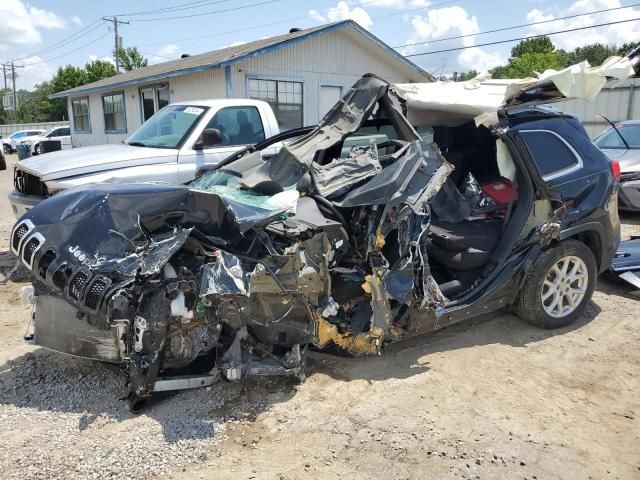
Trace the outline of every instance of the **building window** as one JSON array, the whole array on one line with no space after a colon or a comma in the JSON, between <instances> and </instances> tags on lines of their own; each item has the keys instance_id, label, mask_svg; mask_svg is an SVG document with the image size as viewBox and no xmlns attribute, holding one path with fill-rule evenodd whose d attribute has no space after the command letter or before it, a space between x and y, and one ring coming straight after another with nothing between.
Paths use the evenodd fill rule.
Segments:
<instances>
[{"instance_id":1,"label":"building window","mask_svg":"<svg viewBox=\"0 0 640 480\"><path fill-rule=\"evenodd\" d=\"M220 109L208 123L207 128L217 128L222 134L222 145L246 145L258 143L264 140L265 136L263 126L258 109L255 107L228 107Z\"/></svg>"},{"instance_id":2,"label":"building window","mask_svg":"<svg viewBox=\"0 0 640 480\"><path fill-rule=\"evenodd\" d=\"M158 111L165 106L169 104L169 85L159 85L161 86L147 87L140 90L140 96L142 115L142 120L143 122L147 120Z\"/></svg>"},{"instance_id":3,"label":"building window","mask_svg":"<svg viewBox=\"0 0 640 480\"><path fill-rule=\"evenodd\" d=\"M104 120L106 133L126 133L127 129L126 127L125 104L124 94L122 92L111 94L103 95L102 99L103 103Z\"/></svg>"},{"instance_id":4,"label":"building window","mask_svg":"<svg viewBox=\"0 0 640 480\"><path fill-rule=\"evenodd\" d=\"M89 102L88 97L83 97L85 98L73 99L72 102L73 126L74 132L83 133L91 133L91 128L89 116Z\"/></svg>"},{"instance_id":5,"label":"building window","mask_svg":"<svg viewBox=\"0 0 640 480\"><path fill-rule=\"evenodd\" d=\"M287 130L303 126L303 84L300 82L273 80L253 79L249 79L249 97L253 99L262 100L270 104L278 121L281 130Z\"/></svg>"}]
</instances>

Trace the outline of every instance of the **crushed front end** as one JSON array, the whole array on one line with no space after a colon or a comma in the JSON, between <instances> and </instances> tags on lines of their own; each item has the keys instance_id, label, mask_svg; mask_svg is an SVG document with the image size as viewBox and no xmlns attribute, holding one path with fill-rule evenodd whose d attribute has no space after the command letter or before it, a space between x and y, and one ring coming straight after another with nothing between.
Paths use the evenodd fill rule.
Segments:
<instances>
[{"instance_id":1,"label":"crushed front end","mask_svg":"<svg viewBox=\"0 0 640 480\"><path fill-rule=\"evenodd\" d=\"M423 142L402 114L402 106L384 81L368 74L331 110L314 130L284 146L277 155L263 162L259 151L250 151L182 187L157 184L99 185L65 191L39 204L20 219L12 231L11 248L35 274L35 341L39 345L69 354L125 364L133 403L156 391L206 385L222 374L231 381L249 375L288 375L305 378L305 354L309 346L340 348L354 355L379 354L385 343L406 336L411 312L429 310L446 302L432 277L426 259L426 234L430 221L429 203L452 170L433 145ZM375 146L355 149L344 159L334 151L351 134L372 118L390 123L402 139L385 146L386 156Z\"/></svg>"}]
</instances>

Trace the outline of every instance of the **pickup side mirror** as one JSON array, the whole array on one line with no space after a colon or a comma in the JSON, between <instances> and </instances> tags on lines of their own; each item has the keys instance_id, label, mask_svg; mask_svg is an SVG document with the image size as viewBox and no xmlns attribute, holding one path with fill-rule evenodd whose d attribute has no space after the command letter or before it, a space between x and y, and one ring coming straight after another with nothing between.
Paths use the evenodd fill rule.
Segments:
<instances>
[{"instance_id":1,"label":"pickup side mirror","mask_svg":"<svg viewBox=\"0 0 640 480\"><path fill-rule=\"evenodd\" d=\"M200 138L194 145L194 150L202 150L206 148L211 147L218 145L222 143L222 134L219 129L211 128L205 128L202 133Z\"/></svg>"}]
</instances>

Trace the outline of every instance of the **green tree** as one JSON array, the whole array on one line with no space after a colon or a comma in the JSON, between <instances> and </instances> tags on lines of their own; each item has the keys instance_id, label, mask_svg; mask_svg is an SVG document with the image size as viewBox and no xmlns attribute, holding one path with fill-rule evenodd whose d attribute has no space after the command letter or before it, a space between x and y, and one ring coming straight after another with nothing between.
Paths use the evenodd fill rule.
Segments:
<instances>
[{"instance_id":1,"label":"green tree","mask_svg":"<svg viewBox=\"0 0 640 480\"><path fill-rule=\"evenodd\" d=\"M463 81L470 80L474 78L479 74L476 70L468 70L470 71L460 73L457 78L457 81Z\"/></svg>"},{"instance_id":2,"label":"green tree","mask_svg":"<svg viewBox=\"0 0 640 480\"><path fill-rule=\"evenodd\" d=\"M524 53L521 57L515 58L505 67L491 70L493 78L524 78L534 75L534 72L542 72L548 69L554 69L558 70L566 67L566 57L561 52L555 51L544 53Z\"/></svg>"},{"instance_id":3,"label":"green tree","mask_svg":"<svg viewBox=\"0 0 640 480\"><path fill-rule=\"evenodd\" d=\"M618 50L615 46L598 43L593 43L595 44L586 45L582 47L578 47L572 51L567 53L568 60L566 64L570 65L578 63L586 60L593 66L601 65L607 58L618 54Z\"/></svg>"},{"instance_id":4,"label":"green tree","mask_svg":"<svg viewBox=\"0 0 640 480\"><path fill-rule=\"evenodd\" d=\"M140 54L136 47L130 47L128 48L118 48L115 53L123 70L128 72L148 65L148 60Z\"/></svg>"},{"instance_id":5,"label":"green tree","mask_svg":"<svg viewBox=\"0 0 640 480\"><path fill-rule=\"evenodd\" d=\"M515 46L511 49L511 57L512 59L521 57L528 53L539 53L543 54L552 52L556 49L551 40L548 36L541 36L522 40Z\"/></svg>"},{"instance_id":6,"label":"green tree","mask_svg":"<svg viewBox=\"0 0 640 480\"><path fill-rule=\"evenodd\" d=\"M625 43L617 49L616 55L624 56L626 55L639 46L640 46L640 42L632 42L630 43Z\"/></svg>"},{"instance_id":7,"label":"green tree","mask_svg":"<svg viewBox=\"0 0 640 480\"><path fill-rule=\"evenodd\" d=\"M53 78L44 86L49 90L49 95L67 90L89 83L89 77L85 68L68 65L59 68ZM66 99L51 99L48 109L51 120L58 120L66 118L68 114Z\"/></svg>"},{"instance_id":8,"label":"green tree","mask_svg":"<svg viewBox=\"0 0 640 480\"><path fill-rule=\"evenodd\" d=\"M85 65L85 70L87 74L87 79L88 83L90 83L106 78L116 75L115 66L110 62L99 60L94 60Z\"/></svg>"},{"instance_id":9,"label":"green tree","mask_svg":"<svg viewBox=\"0 0 640 480\"><path fill-rule=\"evenodd\" d=\"M6 89L0 88L0 124L8 124L9 122L9 112L6 111L3 106L3 101L4 95L10 90Z\"/></svg>"}]
</instances>

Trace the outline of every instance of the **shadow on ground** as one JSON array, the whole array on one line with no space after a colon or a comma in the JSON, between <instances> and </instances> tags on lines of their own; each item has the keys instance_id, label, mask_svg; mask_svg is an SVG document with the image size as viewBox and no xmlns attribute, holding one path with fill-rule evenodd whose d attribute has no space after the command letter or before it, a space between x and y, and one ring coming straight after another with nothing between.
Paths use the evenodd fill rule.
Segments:
<instances>
[{"instance_id":1,"label":"shadow on ground","mask_svg":"<svg viewBox=\"0 0 640 480\"><path fill-rule=\"evenodd\" d=\"M126 401L121 399L126 395L125 376L117 367L54 353L41 348L0 366L0 404L41 411L78 413L79 417L79 430L86 429L106 418L118 422L135 422L136 416L129 413ZM439 332L407 339L388 346L381 357L348 358L313 352L309 355L307 374L323 373L339 381L363 380L378 381L392 378L405 379L429 370L429 364L422 358L435 353L497 343L518 347L526 347L534 343L581 328L599 314L602 309L592 301L582 318L570 326L555 330L545 330L529 325L508 312L501 312L470 320ZM220 424L230 419L251 420L274 404L287 401L295 395L297 382L291 379L277 378L251 378L244 384L222 382L210 388L158 395L146 406L141 415L151 417L161 425L166 442L176 442L185 439L212 438ZM611 295L624 295L626 290L608 282L601 282L599 289Z\"/></svg>"}]
</instances>

